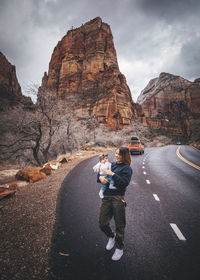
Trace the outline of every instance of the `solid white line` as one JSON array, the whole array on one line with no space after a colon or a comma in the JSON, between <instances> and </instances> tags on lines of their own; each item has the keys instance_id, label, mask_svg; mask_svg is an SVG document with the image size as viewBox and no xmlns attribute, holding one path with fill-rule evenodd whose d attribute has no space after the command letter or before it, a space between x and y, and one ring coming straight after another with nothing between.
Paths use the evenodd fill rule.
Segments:
<instances>
[{"instance_id":1,"label":"solid white line","mask_svg":"<svg viewBox=\"0 0 200 280\"><path fill-rule=\"evenodd\" d=\"M150 184L150 181L148 180L145 181L147 182L145 183Z\"/></svg>"},{"instance_id":2,"label":"solid white line","mask_svg":"<svg viewBox=\"0 0 200 280\"><path fill-rule=\"evenodd\" d=\"M155 194L153 194L153 195L155 199L155 200L160 201L159 197Z\"/></svg>"},{"instance_id":3,"label":"solid white line","mask_svg":"<svg viewBox=\"0 0 200 280\"><path fill-rule=\"evenodd\" d=\"M170 225L179 239L180 240L186 241L186 239L183 235L179 229L176 224L172 223L170 223Z\"/></svg>"},{"instance_id":4,"label":"solid white line","mask_svg":"<svg viewBox=\"0 0 200 280\"><path fill-rule=\"evenodd\" d=\"M143 171L143 174L146 175L146 173L147 172Z\"/></svg>"},{"instance_id":5,"label":"solid white line","mask_svg":"<svg viewBox=\"0 0 200 280\"><path fill-rule=\"evenodd\" d=\"M199 152L200 152L200 150L193 146L190 146L195 149Z\"/></svg>"}]
</instances>

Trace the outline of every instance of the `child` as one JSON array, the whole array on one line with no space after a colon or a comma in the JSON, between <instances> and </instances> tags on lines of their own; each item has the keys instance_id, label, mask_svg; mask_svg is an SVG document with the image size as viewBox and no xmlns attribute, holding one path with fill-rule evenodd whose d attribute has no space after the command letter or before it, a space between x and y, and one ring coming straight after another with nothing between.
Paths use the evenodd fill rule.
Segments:
<instances>
[{"instance_id":1,"label":"child","mask_svg":"<svg viewBox=\"0 0 200 280\"><path fill-rule=\"evenodd\" d=\"M112 163L108 162L108 154L103 154L99 156L99 161L93 168L94 172L101 174L99 175L101 176L105 176L103 173L104 170L111 170L111 164ZM101 199L105 196L103 194L106 189L106 185L105 184L101 184L101 188L99 194L99 195ZM106 176L106 180L108 180L109 183L113 185L114 183L112 176ZM116 189L114 186L109 186L109 188Z\"/></svg>"}]
</instances>

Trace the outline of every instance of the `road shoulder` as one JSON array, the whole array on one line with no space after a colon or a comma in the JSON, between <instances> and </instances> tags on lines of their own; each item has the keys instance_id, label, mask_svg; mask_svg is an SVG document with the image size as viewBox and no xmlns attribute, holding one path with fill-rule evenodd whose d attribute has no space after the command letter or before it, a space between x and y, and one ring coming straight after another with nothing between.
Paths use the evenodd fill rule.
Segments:
<instances>
[{"instance_id":1,"label":"road shoulder","mask_svg":"<svg viewBox=\"0 0 200 280\"><path fill-rule=\"evenodd\" d=\"M96 155L94 152L92 153L87 153L83 156L79 158L75 158L72 162L64 164L61 168L57 170L51 175L44 180L38 182L18 189L17 193L13 197L5 199L0 202L0 218L1 222L0 229L0 249L1 253L0 258L0 272L2 280L13 279L30 279L48 279L48 259L50 250L52 234L56 215L56 203L58 194L63 180L72 169L81 162Z\"/></svg>"}]
</instances>

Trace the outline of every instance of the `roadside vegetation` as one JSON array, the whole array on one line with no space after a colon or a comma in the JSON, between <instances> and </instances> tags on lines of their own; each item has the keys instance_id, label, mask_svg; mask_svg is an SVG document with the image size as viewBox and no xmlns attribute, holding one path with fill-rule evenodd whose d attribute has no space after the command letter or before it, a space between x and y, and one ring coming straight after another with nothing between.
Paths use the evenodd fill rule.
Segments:
<instances>
[{"instance_id":1,"label":"roadside vegetation","mask_svg":"<svg viewBox=\"0 0 200 280\"><path fill-rule=\"evenodd\" d=\"M96 149L94 147L113 148L125 145L126 147L130 137L137 136L141 139L145 147L160 146L174 144L178 141L182 143L186 143L187 139L182 138L170 135L162 131L155 131L142 125L139 121L135 119L130 126L116 131L113 131L107 127L98 124L94 115L81 121L76 120L72 109L62 100L58 100L54 93L37 87L34 85L28 89L30 95L37 97L37 102L27 109L21 104L6 111L0 111L0 167L4 168L10 164L14 169L19 168L23 168L27 166L39 166L49 161L55 160L60 154L72 154L80 150L84 145L89 149Z\"/></svg>"}]
</instances>

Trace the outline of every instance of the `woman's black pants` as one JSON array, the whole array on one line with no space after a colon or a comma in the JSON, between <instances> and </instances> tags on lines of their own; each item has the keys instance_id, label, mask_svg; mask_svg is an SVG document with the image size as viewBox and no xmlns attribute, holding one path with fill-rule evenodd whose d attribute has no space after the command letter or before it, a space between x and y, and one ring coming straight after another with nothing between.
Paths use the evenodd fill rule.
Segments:
<instances>
[{"instance_id":1,"label":"woman's black pants","mask_svg":"<svg viewBox=\"0 0 200 280\"><path fill-rule=\"evenodd\" d=\"M125 201L124 196L118 196L106 196L102 199L102 203L100 208L99 221L99 225L101 230L105 233L107 237L114 237L114 234L109 224L113 216L114 218L116 228L116 232L115 243L117 248L119 249L123 249L124 245L124 234L126 222L125 211L126 202Z\"/></svg>"}]
</instances>

